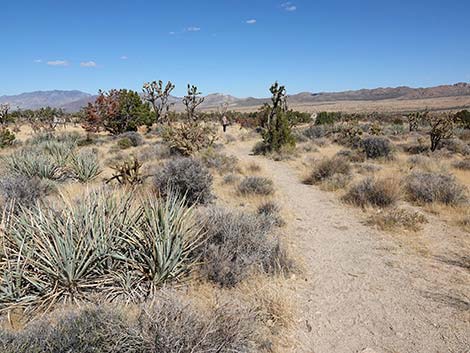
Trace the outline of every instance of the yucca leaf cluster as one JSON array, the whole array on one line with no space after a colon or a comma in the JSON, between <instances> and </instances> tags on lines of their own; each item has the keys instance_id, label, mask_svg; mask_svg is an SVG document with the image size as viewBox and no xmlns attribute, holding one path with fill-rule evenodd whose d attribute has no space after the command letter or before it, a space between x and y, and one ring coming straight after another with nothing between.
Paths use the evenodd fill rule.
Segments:
<instances>
[{"instance_id":1,"label":"yucca leaf cluster","mask_svg":"<svg viewBox=\"0 0 470 353\"><path fill-rule=\"evenodd\" d=\"M185 200L172 195L163 200L154 197L140 198L131 194L123 194L116 191L100 189L92 192L81 202L72 202L64 200L54 207L39 205L32 209L25 209L17 214L5 215L1 234L2 250L0 268L0 310L7 310L18 306L22 308L43 311L58 303L74 303L92 300L97 297L113 300L118 298L134 302L144 300L166 281L181 278L197 259L192 254L203 234L194 217L192 208L187 208Z\"/></svg>"}]
</instances>

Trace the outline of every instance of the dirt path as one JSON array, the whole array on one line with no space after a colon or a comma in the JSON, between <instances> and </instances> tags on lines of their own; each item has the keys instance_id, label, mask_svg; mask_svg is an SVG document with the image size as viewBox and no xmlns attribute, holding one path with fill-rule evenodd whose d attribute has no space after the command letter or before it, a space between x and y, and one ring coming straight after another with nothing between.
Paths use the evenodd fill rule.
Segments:
<instances>
[{"instance_id":1,"label":"dirt path","mask_svg":"<svg viewBox=\"0 0 470 353\"><path fill-rule=\"evenodd\" d=\"M250 155L250 143L227 145L227 152L245 161L254 160L264 168L273 180L278 190L277 197L283 208L294 215L294 220L287 225L285 232L294 248L294 252L304 264L305 270L292 292L301 313L294 334L298 343L291 351L296 352L328 353L339 352L387 352L414 353L453 352L470 353L470 272L467 268L437 260L432 257L421 256L400 245L391 234L382 233L362 224L356 211L345 206L332 195L301 183L296 171L284 163Z\"/></svg>"}]
</instances>

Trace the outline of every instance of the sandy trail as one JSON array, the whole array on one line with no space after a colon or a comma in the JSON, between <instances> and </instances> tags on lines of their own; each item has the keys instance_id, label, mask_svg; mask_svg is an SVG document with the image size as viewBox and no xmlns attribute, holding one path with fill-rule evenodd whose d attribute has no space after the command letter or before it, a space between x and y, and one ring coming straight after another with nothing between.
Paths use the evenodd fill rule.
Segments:
<instances>
[{"instance_id":1,"label":"sandy trail","mask_svg":"<svg viewBox=\"0 0 470 353\"><path fill-rule=\"evenodd\" d=\"M284 209L294 215L294 219L285 227L285 233L293 247L294 253L305 266L305 270L292 292L301 316L292 334L298 344L290 350L296 352L328 353L339 352L387 352L414 353L453 352L470 353L470 272L468 268L440 261L433 257L421 256L395 240L393 235L380 232L362 224L357 212L345 206L333 195L303 184L295 170L285 163L250 155L251 143L237 143L226 146L227 152L245 161L253 160L260 164L273 180L277 189L277 199ZM437 231L442 228L430 226Z\"/></svg>"}]
</instances>

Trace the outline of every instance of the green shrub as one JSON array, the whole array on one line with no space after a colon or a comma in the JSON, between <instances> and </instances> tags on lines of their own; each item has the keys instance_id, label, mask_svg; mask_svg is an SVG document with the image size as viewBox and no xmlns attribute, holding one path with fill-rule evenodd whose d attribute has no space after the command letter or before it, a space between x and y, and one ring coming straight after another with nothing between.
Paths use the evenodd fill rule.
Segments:
<instances>
[{"instance_id":1,"label":"green shrub","mask_svg":"<svg viewBox=\"0 0 470 353\"><path fill-rule=\"evenodd\" d=\"M123 150L126 149L133 147L132 141L128 138L126 137L118 140L117 144L119 148Z\"/></svg>"},{"instance_id":2,"label":"green shrub","mask_svg":"<svg viewBox=\"0 0 470 353\"><path fill-rule=\"evenodd\" d=\"M13 145L14 142L16 138L15 134L10 131L10 130L6 128L2 128L1 130L0 128L0 148L4 148Z\"/></svg>"},{"instance_id":3,"label":"green shrub","mask_svg":"<svg viewBox=\"0 0 470 353\"><path fill-rule=\"evenodd\" d=\"M315 120L315 125L331 125L341 120L342 113L338 112L319 112Z\"/></svg>"}]
</instances>

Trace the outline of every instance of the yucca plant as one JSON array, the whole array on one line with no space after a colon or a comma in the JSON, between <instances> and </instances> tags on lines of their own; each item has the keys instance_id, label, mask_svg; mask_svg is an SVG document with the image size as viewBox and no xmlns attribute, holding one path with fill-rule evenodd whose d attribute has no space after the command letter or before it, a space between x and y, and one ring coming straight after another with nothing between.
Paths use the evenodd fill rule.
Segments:
<instances>
[{"instance_id":1,"label":"yucca plant","mask_svg":"<svg viewBox=\"0 0 470 353\"><path fill-rule=\"evenodd\" d=\"M46 154L50 155L57 164L62 167L66 166L70 160L74 151L76 147L76 143L72 140L67 140L63 142L53 140L49 140L41 143L39 146Z\"/></svg>"},{"instance_id":2,"label":"yucca plant","mask_svg":"<svg viewBox=\"0 0 470 353\"><path fill-rule=\"evenodd\" d=\"M125 251L117 257L128 266L127 271L132 270L136 278L130 281L140 288L138 295L144 298L150 295L168 279L178 279L190 269L195 263L194 250L200 245L203 232L194 215L193 208L187 208L185 198L179 198L173 192L165 200L148 197L143 200L140 209L140 218L137 224L124 233L122 238L125 245Z\"/></svg>"},{"instance_id":3,"label":"yucca plant","mask_svg":"<svg viewBox=\"0 0 470 353\"><path fill-rule=\"evenodd\" d=\"M81 151L81 152L72 156L70 165L75 178L82 182L87 182L91 181L97 177L102 171L100 165L97 155L91 151Z\"/></svg>"},{"instance_id":4,"label":"yucca plant","mask_svg":"<svg viewBox=\"0 0 470 353\"><path fill-rule=\"evenodd\" d=\"M23 149L4 158L4 162L6 167L11 173L18 174L31 178L38 177L43 179L58 180L62 179L65 176L64 171L60 166L49 157L30 150Z\"/></svg>"},{"instance_id":5,"label":"yucca plant","mask_svg":"<svg viewBox=\"0 0 470 353\"><path fill-rule=\"evenodd\" d=\"M119 235L127 228L132 227L136 220L136 214L132 205L132 197L100 190L92 193L80 203L75 204L63 201L62 211L58 212L50 208L38 205L35 209L23 209L20 214L11 216L11 223L4 233L4 257L2 269L2 282L0 292L4 294L2 300L5 309L19 304L26 306L33 304L35 308L43 309L58 302L75 302L88 299L91 295L110 284L106 274L116 265L111 255L119 246ZM16 266L10 281L4 277L11 269L12 265ZM15 284L12 288L12 279Z\"/></svg>"}]
</instances>

